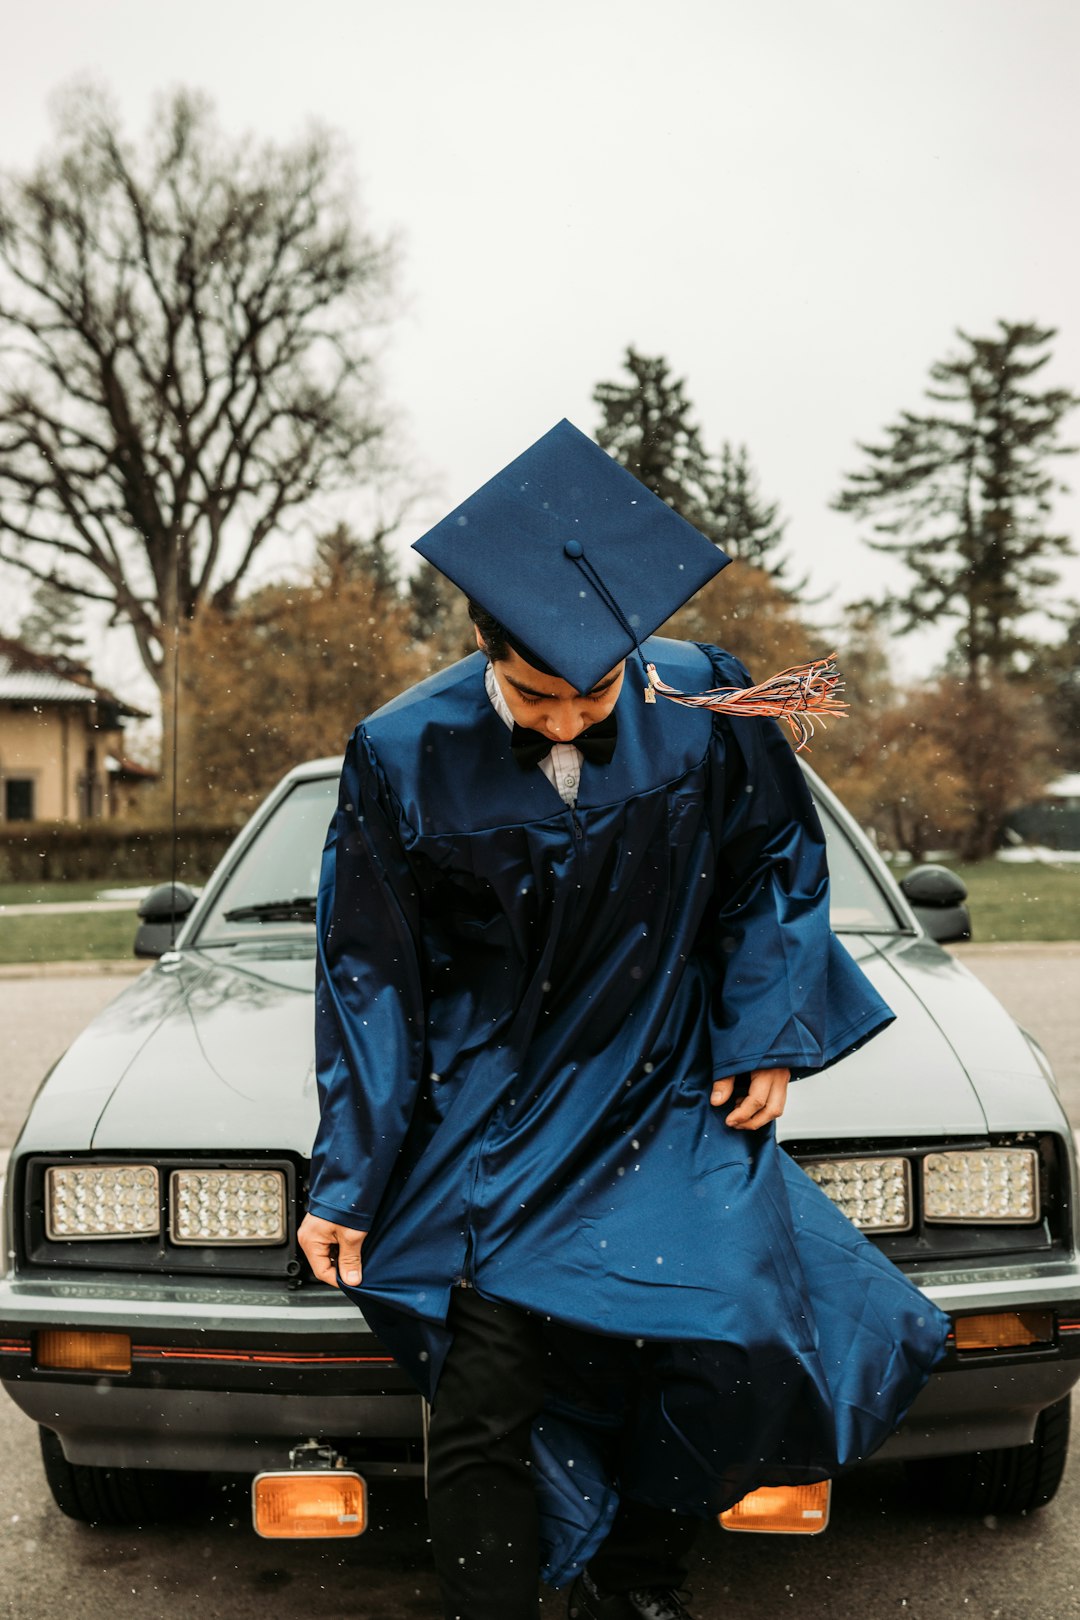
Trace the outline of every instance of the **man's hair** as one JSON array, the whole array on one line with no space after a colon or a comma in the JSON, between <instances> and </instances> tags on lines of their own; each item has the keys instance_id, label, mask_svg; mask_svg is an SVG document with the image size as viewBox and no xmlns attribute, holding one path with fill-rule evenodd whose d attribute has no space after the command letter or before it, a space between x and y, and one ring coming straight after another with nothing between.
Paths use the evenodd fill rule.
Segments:
<instances>
[{"instance_id":1,"label":"man's hair","mask_svg":"<svg viewBox=\"0 0 1080 1620\"><path fill-rule=\"evenodd\" d=\"M506 660L509 650L507 632L500 622L470 598L468 602L468 612L470 618L479 631L484 645L484 651L492 661Z\"/></svg>"}]
</instances>

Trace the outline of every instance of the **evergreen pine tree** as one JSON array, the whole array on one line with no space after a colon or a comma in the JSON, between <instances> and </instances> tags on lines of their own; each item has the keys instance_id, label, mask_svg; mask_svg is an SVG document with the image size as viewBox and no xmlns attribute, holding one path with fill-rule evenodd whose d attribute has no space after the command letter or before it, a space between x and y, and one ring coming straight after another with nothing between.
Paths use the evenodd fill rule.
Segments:
<instances>
[{"instance_id":1,"label":"evergreen pine tree","mask_svg":"<svg viewBox=\"0 0 1080 1620\"><path fill-rule=\"evenodd\" d=\"M23 618L18 629L18 639L33 651L65 661L73 667L82 669L85 665L86 653L79 600L48 578L38 582L33 592L30 609Z\"/></svg>"},{"instance_id":2,"label":"evergreen pine tree","mask_svg":"<svg viewBox=\"0 0 1080 1620\"><path fill-rule=\"evenodd\" d=\"M592 395L603 416L596 436L600 445L673 509L715 540L709 526L710 465L685 392L685 380L672 378L667 360L661 357L647 357L628 347L624 363L631 380L600 382Z\"/></svg>"},{"instance_id":3,"label":"evergreen pine tree","mask_svg":"<svg viewBox=\"0 0 1080 1620\"><path fill-rule=\"evenodd\" d=\"M978 338L959 331L963 351L930 367L932 385L926 392L934 407L924 414L902 412L881 443L860 445L868 460L863 469L850 475L834 504L837 509L874 522L873 548L898 555L911 575L907 589L887 598L887 605L898 612L900 632L958 617L955 655L974 685L990 672L1009 674L1021 668L1037 644L1023 629L1023 620L1035 610L1049 611L1049 593L1059 578L1053 559L1072 551L1070 539L1051 526L1051 497L1058 485L1048 465L1051 458L1074 451L1059 441L1061 421L1080 399L1066 388L1035 391L1031 379L1047 363L1054 328L1000 322L998 335Z\"/></svg>"},{"instance_id":4,"label":"evergreen pine tree","mask_svg":"<svg viewBox=\"0 0 1080 1620\"><path fill-rule=\"evenodd\" d=\"M432 566L424 564L409 578L407 592L411 627L414 640L423 641L435 635L441 627L449 602L455 593L455 588Z\"/></svg>"},{"instance_id":5,"label":"evergreen pine tree","mask_svg":"<svg viewBox=\"0 0 1080 1620\"><path fill-rule=\"evenodd\" d=\"M399 572L397 562L390 548L387 531L379 529L366 536L357 535L346 523L340 523L331 530L317 536L315 541L316 576L328 582L362 579L370 582L377 603L399 597Z\"/></svg>"},{"instance_id":6,"label":"evergreen pine tree","mask_svg":"<svg viewBox=\"0 0 1080 1620\"><path fill-rule=\"evenodd\" d=\"M1064 772L1080 771L1080 619L1074 602L1072 606L1072 617L1060 642L1049 650L1041 661L1040 671L1047 694L1050 719L1054 727L1058 761Z\"/></svg>"},{"instance_id":7,"label":"evergreen pine tree","mask_svg":"<svg viewBox=\"0 0 1080 1620\"><path fill-rule=\"evenodd\" d=\"M779 503L764 501L745 445L736 447L726 440L722 447L717 474L711 479L709 535L732 557L761 568L791 597L803 595L807 582L806 575L796 582L787 579L791 559L780 554L787 525L786 519L779 518Z\"/></svg>"}]
</instances>

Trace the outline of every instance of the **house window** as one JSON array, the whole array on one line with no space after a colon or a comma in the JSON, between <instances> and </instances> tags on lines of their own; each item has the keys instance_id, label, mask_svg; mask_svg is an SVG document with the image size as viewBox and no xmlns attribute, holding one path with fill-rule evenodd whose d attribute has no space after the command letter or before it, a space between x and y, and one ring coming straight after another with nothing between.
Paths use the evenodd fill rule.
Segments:
<instances>
[{"instance_id":1,"label":"house window","mask_svg":"<svg viewBox=\"0 0 1080 1620\"><path fill-rule=\"evenodd\" d=\"M4 783L4 813L6 821L28 821L34 819L34 781L30 779L7 778Z\"/></svg>"}]
</instances>

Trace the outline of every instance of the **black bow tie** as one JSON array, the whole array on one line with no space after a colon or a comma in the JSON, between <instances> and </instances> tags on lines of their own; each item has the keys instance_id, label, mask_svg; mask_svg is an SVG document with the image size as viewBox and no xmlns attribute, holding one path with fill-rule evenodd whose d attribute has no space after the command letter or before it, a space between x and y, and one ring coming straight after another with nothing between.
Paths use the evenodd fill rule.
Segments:
<instances>
[{"instance_id":1,"label":"black bow tie","mask_svg":"<svg viewBox=\"0 0 1080 1620\"><path fill-rule=\"evenodd\" d=\"M614 754L617 735L616 716L614 712L570 740L571 745L580 750L585 760L591 763L608 764ZM511 751L518 764L524 769L539 764L550 752L554 745L553 740L536 731L514 724L511 740Z\"/></svg>"}]
</instances>

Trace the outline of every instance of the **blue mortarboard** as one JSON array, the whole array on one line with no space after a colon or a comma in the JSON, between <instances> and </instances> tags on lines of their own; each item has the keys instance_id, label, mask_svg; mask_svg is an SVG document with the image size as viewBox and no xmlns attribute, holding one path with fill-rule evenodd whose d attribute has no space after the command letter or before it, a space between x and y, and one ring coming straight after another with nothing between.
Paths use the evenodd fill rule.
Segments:
<instances>
[{"instance_id":1,"label":"blue mortarboard","mask_svg":"<svg viewBox=\"0 0 1080 1620\"><path fill-rule=\"evenodd\" d=\"M549 670L585 693L731 560L568 421L564 419L414 543L417 550L504 626L515 649L533 666Z\"/></svg>"}]
</instances>

